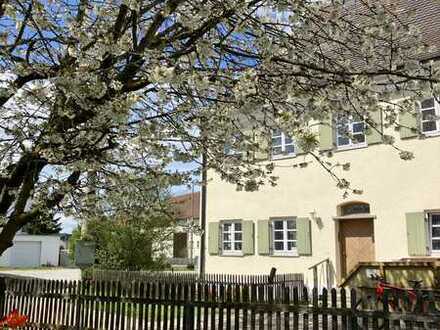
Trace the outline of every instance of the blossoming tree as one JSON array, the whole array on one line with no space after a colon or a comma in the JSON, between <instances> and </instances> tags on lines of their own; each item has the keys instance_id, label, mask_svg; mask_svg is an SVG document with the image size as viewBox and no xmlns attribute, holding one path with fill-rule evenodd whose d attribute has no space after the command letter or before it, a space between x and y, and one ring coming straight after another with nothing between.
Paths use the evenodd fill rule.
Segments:
<instances>
[{"instance_id":1,"label":"blossoming tree","mask_svg":"<svg viewBox=\"0 0 440 330\"><path fill-rule=\"evenodd\" d=\"M429 52L409 16L398 7L381 1L346 3L342 1L322 2L299 0L124 0L108 1L0 0L0 130L0 214L3 220L0 236L0 253L11 246L15 232L43 213L70 210L74 206L88 207L83 201L92 186L105 191L107 182L122 172L138 176L168 173L169 164L176 161L198 161L201 153L205 153L207 166L238 187L251 190L266 182L274 183L273 164L254 161L269 148L258 137L277 127L289 132L310 155L325 166L324 156L317 149L317 139L310 127L340 113L363 115L370 129L376 129L369 116L380 107L385 107L385 125L399 128L396 115L409 109L410 102L394 105L389 103L394 92L404 93L410 98L438 91L438 70L429 62L420 61L420 55ZM230 157L224 146L241 153L242 157ZM384 141L393 146L392 137L383 136ZM348 189L348 183L338 179L338 185ZM411 158L410 154L400 150L402 158Z\"/></svg>"}]
</instances>

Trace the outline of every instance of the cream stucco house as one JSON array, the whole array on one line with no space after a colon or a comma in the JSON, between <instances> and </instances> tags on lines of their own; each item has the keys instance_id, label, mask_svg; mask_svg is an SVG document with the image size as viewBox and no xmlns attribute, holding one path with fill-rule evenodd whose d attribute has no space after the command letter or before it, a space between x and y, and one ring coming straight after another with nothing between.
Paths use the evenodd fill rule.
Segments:
<instances>
[{"instance_id":1,"label":"cream stucco house","mask_svg":"<svg viewBox=\"0 0 440 330\"><path fill-rule=\"evenodd\" d=\"M440 120L429 115L440 115L440 104L433 98L426 98L414 105L414 115L406 114L401 116L400 123L406 127L398 131L385 129L385 133L395 136L397 145L414 153L414 160L405 161L388 145L382 144L382 135L373 130L367 134L363 120L345 119L342 125L351 133L352 139L340 134L337 123L317 126L316 133L319 138L321 151L333 150L332 163L351 163L351 169L343 174L354 186L364 190L362 195L352 195L344 199L340 190L336 188L333 180L321 166L299 150L293 140L280 131L274 131L271 141L271 157L275 164L274 174L280 178L276 187L266 186L255 192L238 192L234 186L223 181L212 171L208 172L207 205L207 244L206 271L210 273L240 273L245 274L268 273L271 267L276 267L279 273L303 273L308 284L313 284L313 273L311 267L317 264L327 266L319 269L316 276L322 285L336 285L361 261L388 261L406 258L434 258L440 255ZM420 20L433 20L429 32L440 36L440 24L435 16L439 9L437 4L437 10L420 11ZM379 130L383 130L381 112L372 114ZM307 167L292 166L300 162L310 163Z\"/></svg>"},{"instance_id":2,"label":"cream stucco house","mask_svg":"<svg viewBox=\"0 0 440 330\"><path fill-rule=\"evenodd\" d=\"M173 234L172 242L170 251L168 251L169 261L171 265L180 266L196 266L198 262L200 247L200 235L198 227L200 210L200 192L193 192L181 195L175 196L170 199L173 208L176 224L175 231Z\"/></svg>"}]
</instances>

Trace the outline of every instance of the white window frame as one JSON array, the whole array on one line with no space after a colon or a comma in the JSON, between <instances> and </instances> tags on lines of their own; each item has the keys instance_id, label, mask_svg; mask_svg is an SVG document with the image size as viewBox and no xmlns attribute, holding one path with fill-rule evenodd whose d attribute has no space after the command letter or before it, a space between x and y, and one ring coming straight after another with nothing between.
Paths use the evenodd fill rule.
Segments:
<instances>
[{"instance_id":1,"label":"white window frame","mask_svg":"<svg viewBox=\"0 0 440 330\"><path fill-rule=\"evenodd\" d=\"M297 234L297 229L296 218L272 218L271 221L272 248L273 256L298 256L297 243L298 245ZM283 250L275 250L275 242L283 242ZM275 239L275 232L283 232L283 239L279 240ZM283 229L275 229L275 222L279 222L280 220L283 224ZM288 232L295 232L295 239L290 240L286 237L288 237ZM295 242L295 247L292 248L292 250L288 250L288 242ZM294 224L293 229L288 229L287 223L291 220Z\"/></svg>"},{"instance_id":2,"label":"white window frame","mask_svg":"<svg viewBox=\"0 0 440 330\"><path fill-rule=\"evenodd\" d=\"M336 141L336 145L338 150L344 150L358 148L367 147L366 132L366 124L365 120L355 121L352 116L344 117L344 121L345 120L349 121L347 122L348 128L347 132L340 133L338 128L340 121L341 123L342 118L338 118L336 121L335 135ZM353 125L362 123L364 128L363 127L364 142L357 142L353 141L352 136L360 133L353 133ZM349 142L348 144L339 145L339 137L348 138Z\"/></svg>"},{"instance_id":3,"label":"white window frame","mask_svg":"<svg viewBox=\"0 0 440 330\"><path fill-rule=\"evenodd\" d=\"M427 213L428 221L428 230L429 246L430 254L437 255L439 255L440 253L440 249L436 250L433 249L433 240L440 240L440 236L437 236L433 237L432 232L433 227L438 228L440 228L440 224L436 225L433 225L432 221L432 217L433 215L437 215L440 216L440 211L435 212L434 210L433 212L429 212Z\"/></svg>"},{"instance_id":4,"label":"white window frame","mask_svg":"<svg viewBox=\"0 0 440 330\"><path fill-rule=\"evenodd\" d=\"M294 157L296 154L296 146L294 142L293 138L290 137L281 130L278 130L279 134L275 135L275 134L277 130L273 130L271 136L271 158L274 159L278 159L288 157ZM273 139L276 138L280 138L281 140L281 144L275 145L273 143ZM273 151L274 148L278 148L281 147L281 154L274 154ZM286 152L287 145L288 146L293 146L294 151L292 152ZM286 142L287 138L290 138L291 142L290 144Z\"/></svg>"},{"instance_id":5,"label":"white window frame","mask_svg":"<svg viewBox=\"0 0 440 330\"><path fill-rule=\"evenodd\" d=\"M426 98L418 102L419 112L420 110L420 129L422 133L426 136L433 136L440 135L440 106L435 97L429 97L431 98ZM436 130L430 131L426 131L426 133L423 129L423 123L428 122L430 122L433 121L436 123ZM430 119L423 119L423 111L428 111L430 110L434 110L434 116L438 118ZM423 109L421 103L424 101L431 99L433 99L434 103L434 107L424 108Z\"/></svg>"},{"instance_id":6,"label":"white window frame","mask_svg":"<svg viewBox=\"0 0 440 330\"><path fill-rule=\"evenodd\" d=\"M243 225L241 220L227 220L221 222L221 247L222 255L243 255L243 237L244 239L243 232ZM225 224L230 224L232 229L227 232L225 232ZM241 233L241 240L236 240L235 238L235 234L237 233ZM225 250L225 243L230 243L231 245L231 249L229 250ZM235 228L235 224L238 224L238 222L241 226L241 230L237 231ZM226 241L224 239L224 234L226 233L230 235L230 239ZM235 243L241 243L241 249L235 249Z\"/></svg>"}]
</instances>

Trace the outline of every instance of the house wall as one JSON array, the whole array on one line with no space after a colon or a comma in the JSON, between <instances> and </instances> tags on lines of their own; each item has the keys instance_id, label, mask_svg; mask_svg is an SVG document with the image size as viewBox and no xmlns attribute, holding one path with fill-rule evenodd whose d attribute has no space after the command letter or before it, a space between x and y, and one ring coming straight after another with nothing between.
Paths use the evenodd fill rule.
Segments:
<instances>
[{"instance_id":1,"label":"house wall","mask_svg":"<svg viewBox=\"0 0 440 330\"><path fill-rule=\"evenodd\" d=\"M187 250L188 258L192 258L193 259L197 258L200 254L200 235L190 232L188 234L187 246Z\"/></svg>"},{"instance_id":2,"label":"house wall","mask_svg":"<svg viewBox=\"0 0 440 330\"><path fill-rule=\"evenodd\" d=\"M41 242L41 248L40 265L44 265L59 266L59 259L60 239L58 235L39 235L17 234L12 242ZM11 251L14 247L13 246L5 251L0 258L0 266L5 267L10 267L10 261Z\"/></svg>"},{"instance_id":3,"label":"house wall","mask_svg":"<svg viewBox=\"0 0 440 330\"><path fill-rule=\"evenodd\" d=\"M187 256L187 259L198 259L200 252L200 234L195 232L193 225L199 225L200 197L200 192L194 192L172 197L170 201L173 207L175 213L175 217L177 221L177 225L175 229L175 233L187 233L186 244L179 240L180 246L174 248L174 237L172 237L168 243L169 247L166 249L165 253L167 257L173 259L174 257L178 258L174 254L174 249L179 248L178 254ZM172 260L172 262L178 262L178 260ZM186 245L186 249L181 245Z\"/></svg>"},{"instance_id":4,"label":"house wall","mask_svg":"<svg viewBox=\"0 0 440 330\"><path fill-rule=\"evenodd\" d=\"M184 232L187 233L187 252L188 258L197 259L200 254L200 235L187 230L189 229L185 226L178 226L175 228L175 232L178 233ZM173 239L171 236L171 239L165 243L168 245L164 252L167 258L173 258ZM194 219L194 224L198 224L199 219Z\"/></svg>"},{"instance_id":5,"label":"house wall","mask_svg":"<svg viewBox=\"0 0 440 330\"><path fill-rule=\"evenodd\" d=\"M432 137L424 139L416 138L400 141L397 135L397 146L415 153L415 159L407 161L401 160L397 151L391 147L383 144L372 145L365 148L341 151L337 151L329 160L334 163L351 162L350 171L336 170L339 175L348 179L351 183L351 187L364 190L362 195L351 195L345 200L332 178L320 165L309 156L298 156L293 158L274 161L276 167L273 174L279 178L277 187L265 186L256 192L237 192L234 185L225 183L212 171L208 172L209 180L207 198L207 222L215 222L232 219L251 220L255 222L255 233L258 220L279 216L310 217L311 221L312 256L286 257L262 256L257 254L257 240L255 240L255 255L236 257L217 256L206 254L206 271L212 273L235 273L248 274L269 273L271 267L276 267L279 273L304 273L307 283L312 284L312 273L308 268L325 258L330 258L330 266L334 270L333 283L337 280L340 270L337 234L337 223L333 218L337 213L337 206L348 201L360 201L370 203L371 213L377 217L374 221L375 253L376 261L388 261L408 256L408 248L405 213L434 209L440 209L440 137ZM306 161L312 162L306 167L302 168L291 166ZM311 217L311 212L317 216ZM319 275L321 280L324 276Z\"/></svg>"}]
</instances>

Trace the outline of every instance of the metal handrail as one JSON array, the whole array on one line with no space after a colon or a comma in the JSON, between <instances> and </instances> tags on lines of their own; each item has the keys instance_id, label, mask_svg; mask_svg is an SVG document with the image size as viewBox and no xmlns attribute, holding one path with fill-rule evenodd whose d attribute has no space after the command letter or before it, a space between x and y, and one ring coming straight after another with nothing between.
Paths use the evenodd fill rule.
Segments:
<instances>
[{"instance_id":1,"label":"metal handrail","mask_svg":"<svg viewBox=\"0 0 440 330\"><path fill-rule=\"evenodd\" d=\"M325 262L329 262L330 260L331 259L327 258L325 259L324 259L320 261L312 266L308 268L310 270L314 268L315 268L321 264Z\"/></svg>"},{"instance_id":2,"label":"metal handrail","mask_svg":"<svg viewBox=\"0 0 440 330\"><path fill-rule=\"evenodd\" d=\"M329 268L330 260L329 258L326 258L317 263L308 269L313 271L313 279L314 287L318 287L318 266L324 264L326 275L326 285L328 289L330 286Z\"/></svg>"}]
</instances>

